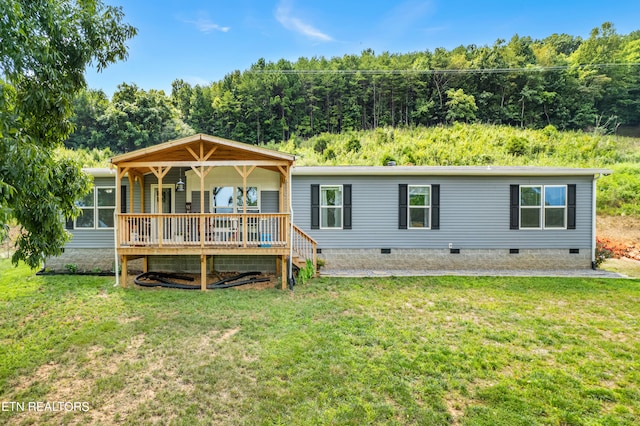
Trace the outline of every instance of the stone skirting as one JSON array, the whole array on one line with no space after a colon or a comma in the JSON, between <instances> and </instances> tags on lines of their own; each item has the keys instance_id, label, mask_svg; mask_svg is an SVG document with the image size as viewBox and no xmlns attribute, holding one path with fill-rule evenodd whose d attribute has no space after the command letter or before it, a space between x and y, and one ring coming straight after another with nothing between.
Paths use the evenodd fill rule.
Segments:
<instances>
[{"instance_id":1,"label":"stone skirting","mask_svg":"<svg viewBox=\"0 0 640 426\"><path fill-rule=\"evenodd\" d=\"M262 256L240 255L220 255L214 257L214 267L216 271L223 272L240 272L259 271L265 273L276 273L276 256Z\"/></svg>"},{"instance_id":2,"label":"stone skirting","mask_svg":"<svg viewBox=\"0 0 640 426\"><path fill-rule=\"evenodd\" d=\"M47 258L45 262L45 269L53 271L70 271L74 269L78 272L101 272L114 271L115 256L114 249L103 248L99 249L84 248L80 249L74 248L65 248L63 253L60 256Z\"/></svg>"},{"instance_id":3,"label":"stone skirting","mask_svg":"<svg viewBox=\"0 0 640 426\"><path fill-rule=\"evenodd\" d=\"M532 270L587 269L591 268L591 256L590 249L584 248L579 249L579 253L570 253L570 249L519 249L517 253L510 253L510 249L459 249L459 253L451 253L451 249L386 249L391 253L381 253L381 249L329 249L323 248L318 258L325 260L324 268L331 270L464 270Z\"/></svg>"},{"instance_id":4,"label":"stone skirting","mask_svg":"<svg viewBox=\"0 0 640 426\"><path fill-rule=\"evenodd\" d=\"M114 249L71 249L67 248L61 256L46 258L45 268L52 271L101 272L114 271ZM207 256L207 270L211 272L215 270L219 272L240 272L259 271L265 273L276 273L276 256L225 255ZM148 256L148 270L160 272L175 272L200 273L200 256ZM128 261L128 271L133 272L142 271L143 265L142 258Z\"/></svg>"},{"instance_id":5,"label":"stone skirting","mask_svg":"<svg viewBox=\"0 0 640 426\"><path fill-rule=\"evenodd\" d=\"M276 272L276 256L227 255L207 256L207 270L211 272L215 271L220 272L242 272L257 271L265 273L272 273ZM200 256L149 256L148 263L148 271L169 272L200 273Z\"/></svg>"},{"instance_id":6,"label":"stone skirting","mask_svg":"<svg viewBox=\"0 0 640 426\"><path fill-rule=\"evenodd\" d=\"M460 253L453 253L448 249L389 249L391 253L381 253L381 249L328 249L324 248L317 258L325 260L324 268L332 270L459 270L532 270L587 269L591 267L591 254L589 248L581 248L578 253L570 253L569 249L519 249L519 253L510 253L510 249L460 249ZM56 271L68 270L71 264L79 272L113 271L114 257L114 249L65 249L63 255L46 259L45 268ZM266 273L276 273L276 256L218 255L208 257L208 270L223 272L244 272L256 270ZM149 256L148 267L149 271L164 271L200 273L200 256ZM129 271L142 271L142 258L127 262Z\"/></svg>"}]
</instances>

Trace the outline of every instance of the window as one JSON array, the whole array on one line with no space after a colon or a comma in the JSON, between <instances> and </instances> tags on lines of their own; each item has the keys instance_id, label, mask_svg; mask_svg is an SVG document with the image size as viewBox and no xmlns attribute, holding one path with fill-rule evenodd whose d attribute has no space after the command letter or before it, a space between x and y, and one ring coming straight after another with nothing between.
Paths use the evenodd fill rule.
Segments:
<instances>
[{"instance_id":1,"label":"window","mask_svg":"<svg viewBox=\"0 0 640 426\"><path fill-rule=\"evenodd\" d=\"M258 198L258 191L257 187L247 187L245 195L243 187L236 187L236 204L238 212L243 212L245 204L247 213L259 213Z\"/></svg>"},{"instance_id":2,"label":"window","mask_svg":"<svg viewBox=\"0 0 640 426\"><path fill-rule=\"evenodd\" d=\"M320 186L320 228L334 228L341 229L342 227L343 194L343 188L340 184L339 186Z\"/></svg>"},{"instance_id":3,"label":"window","mask_svg":"<svg viewBox=\"0 0 640 426\"><path fill-rule=\"evenodd\" d=\"M545 228L557 228L562 229L566 228L567 186L545 186L544 197L545 202L544 215Z\"/></svg>"},{"instance_id":4,"label":"window","mask_svg":"<svg viewBox=\"0 0 640 426\"><path fill-rule=\"evenodd\" d=\"M217 187L213 189L213 213L233 213L234 199L233 191L233 187Z\"/></svg>"},{"instance_id":5,"label":"window","mask_svg":"<svg viewBox=\"0 0 640 426\"><path fill-rule=\"evenodd\" d=\"M245 192L243 187L236 187L229 186L225 187L217 187L213 189L213 211L216 213L243 213L245 202L247 209L247 213L259 213L259 192L257 187L247 187Z\"/></svg>"},{"instance_id":6,"label":"window","mask_svg":"<svg viewBox=\"0 0 640 426\"><path fill-rule=\"evenodd\" d=\"M91 191L82 199L77 201L76 204L81 210L80 215L76 218L75 227L79 229L91 229L104 228L106 229L114 227L114 214L116 202L116 192L114 187L96 187Z\"/></svg>"},{"instance_id":7,"label":"window","mask_svg":"<svg viewBox=\"0 0 640 426\"><path fill-rule=\"evenodd\" d=\"M409 224L409 228L424 228L428 229L430 227L431 191L430 186L415 186L409 185L408 189L409 207L408 212L409 216L408 220Z\"/></svg>"},{"instance_id":8,"label":"window","mask_svg":"<svg viewBox=\"0 0 640 426\"><path fill-rule=\"evenodd\" d=\"M311 210L310 225L311 229L331 229L352 230L352 184L337 184L327 185L313 184L309 186L311 190L310 196Z\"/></svg>"},{"instance_id":9,"label":"window","mask_svg":"<svg viewBox=\"0 0 640 426\"><path fill-rule=\"evenodd\" d=\"M533 228L537 229L541 228L542 192L542 186L520 186L520 226L523 228Z\"/></svg>"},{"instance_id":10,"label":"window","mask_svg":"<svg viewBox=\"0 0 640 426\"><path fill-rule=\"evenodd\" d=\"M93 229L95 227L94 194L94 190L91 190L83 199L76 201L76 206L80 207L81 211L80 215L76 219L75 228Z\"/></svg>"},{"instance_id":11,"label":"window","mask_svg":"<svg viewBox=\"0 0 640 426\"><path fill-rule=\"evenodd\" d=\"M567 226L567 185L522 185L520 188L520 228L533 229L565 229Z\"/></svg>"}]
</instances>

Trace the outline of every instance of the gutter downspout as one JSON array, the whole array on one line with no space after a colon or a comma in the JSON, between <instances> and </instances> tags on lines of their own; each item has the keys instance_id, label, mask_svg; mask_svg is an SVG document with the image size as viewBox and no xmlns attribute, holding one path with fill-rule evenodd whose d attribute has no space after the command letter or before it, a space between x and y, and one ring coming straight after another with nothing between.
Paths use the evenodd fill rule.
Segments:
<instances>
[{"instance_id":1,"label":"gutter downspout","mask_svg":"<svg viewBox=\"0 0 640 426\"><path fill-rule=\"evenodd\" d=\"M116 280L114 287L119 287L120 283L119 265L119 261L117 249L118 221L117 212L114 208L114 250L115 262L114 264Z\"/></svg>"},{"instance_id":2,"label":"gutter downspout","mask_svg":"<svg viewBox=\"0 0 640 426\"><path fill-rule=\"evenodd\" d=\"M288 177L289 181L288 188L288 198L290 210L290 235L289 239L290 245L290 249L288 266L289 270L288 279L289 288L292 289L293 277L293 266L292 262L293 254L293 238L294 236L293 231L294 215L292 203L292 169L293 165L289 165Z\"/></svg>"},{"instance_id":3,"label":"gutter downspout","mask_svg":"<svg viewBox=\"0 0 640 426\"><path fill-rule=\"evenodd\" d=\"M595 174L593 179L592 190L592 238L591 261L592 270L596 270L596 250L597 244L596 231L597 233L596 222L597 219L596 214L596 198L597 194L596 185L597 181L603 174Z\"/></svg>"}]
</instances>

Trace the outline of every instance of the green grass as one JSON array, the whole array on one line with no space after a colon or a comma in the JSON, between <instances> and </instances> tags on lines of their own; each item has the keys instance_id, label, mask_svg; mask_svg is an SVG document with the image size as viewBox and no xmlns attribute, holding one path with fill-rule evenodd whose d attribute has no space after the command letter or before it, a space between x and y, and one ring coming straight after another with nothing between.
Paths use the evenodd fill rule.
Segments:
<instances>
[{"instance_id":1,"label":"green grass","mask_svg":"<svg viewBox=\"0 0 640 426\"><path fill-rule=\"evenodd\" d=\"M355 424L435 424L485 425L590 424L631 425L640 423L640 284L639 280L440 277L356 279L312 279L293 293L274 289L195 292L167 290L113 288L113 279L69 276L37 277L25 268L12 269L6 260L0 261L0 401L87 401L89 412L0 412L0 423L21 424L97 423L102 424Z\"/></svg>"}]
</instances>

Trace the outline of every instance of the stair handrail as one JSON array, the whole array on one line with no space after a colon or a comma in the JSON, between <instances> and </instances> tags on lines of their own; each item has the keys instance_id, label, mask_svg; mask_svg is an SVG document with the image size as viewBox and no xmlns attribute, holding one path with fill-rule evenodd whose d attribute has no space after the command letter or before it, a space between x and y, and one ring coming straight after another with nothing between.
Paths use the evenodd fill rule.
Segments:
<instances>
[{"instance_id":1,"label":"stair handrail","mask_svg":"<svg viewBox=\"0 0 640 426\"><path fill-rule=\"evenodd\" d=\"M311 260L315 271L317 268L317 242L303 230L293 223L294 237L292 240L292 247L295 254L306 262L307 260Z\"/></svg>"}]
</instances>

